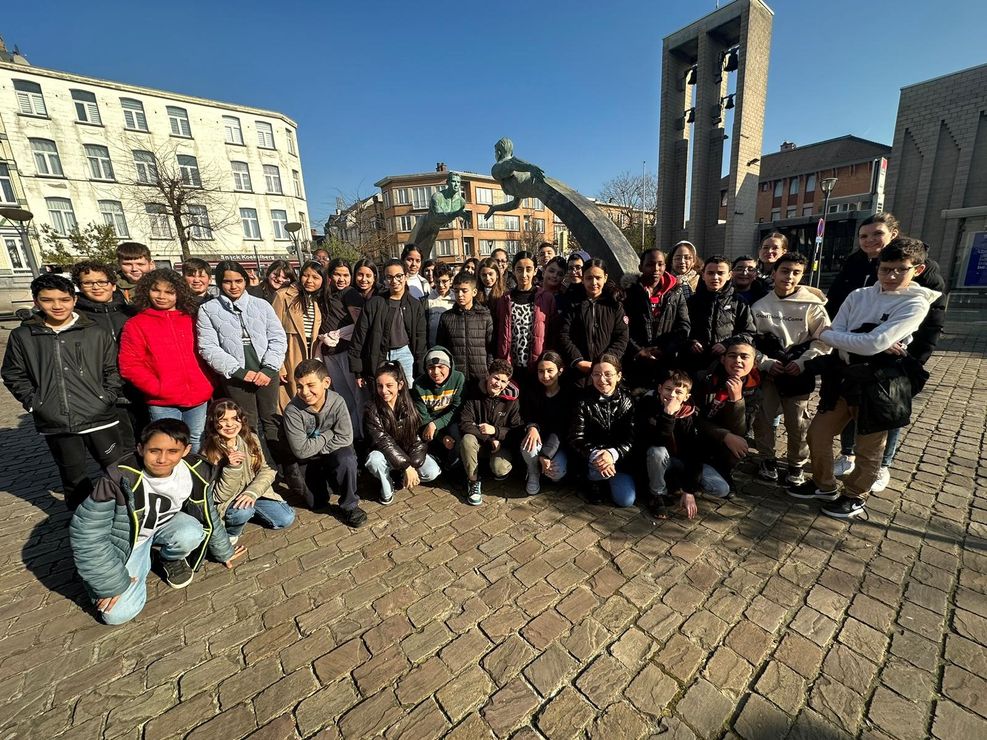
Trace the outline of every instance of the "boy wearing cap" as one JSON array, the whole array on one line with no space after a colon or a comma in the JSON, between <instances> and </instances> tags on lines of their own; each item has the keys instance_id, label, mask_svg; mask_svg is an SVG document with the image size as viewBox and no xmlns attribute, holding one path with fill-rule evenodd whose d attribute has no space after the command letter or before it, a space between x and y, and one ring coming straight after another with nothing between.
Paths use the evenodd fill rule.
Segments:
<instances>
[{"instance_id":1,"label":"boy wearing cap","mask_svg":"<svg viewBox=\"0 0 987 740\"><path fill-rule=\"evenodd\" d=\"M465 382L465 376L455 368L455 364L450 352L444 346L436 345L425 356L425 372L415 380L412 390L413 401L421 419L420 437L428 444L431 451L441 445L442 454L447 457L454 448L459 435L453 422L463 401Z\"/></svg>"}]
</instances>

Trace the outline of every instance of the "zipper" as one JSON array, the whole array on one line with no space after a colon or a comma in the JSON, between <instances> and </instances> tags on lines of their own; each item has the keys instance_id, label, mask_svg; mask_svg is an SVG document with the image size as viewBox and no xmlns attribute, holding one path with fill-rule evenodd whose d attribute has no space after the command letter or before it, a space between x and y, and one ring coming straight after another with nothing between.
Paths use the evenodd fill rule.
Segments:
<instances>
[{"instance_id":1,"label":"zipper","mask_svg":"<svg viewBox=\"0 0 987 740\"><path fill-rule=\"evenodd\" d=\"M63 372L62 357L62 342L58 334L54 334L55 340L56 370L59 379L58 384L60 401L64 410L67 418L69 414L69 407L66 389L65 388L65 377Z\"/></svg>"}]
</instances>

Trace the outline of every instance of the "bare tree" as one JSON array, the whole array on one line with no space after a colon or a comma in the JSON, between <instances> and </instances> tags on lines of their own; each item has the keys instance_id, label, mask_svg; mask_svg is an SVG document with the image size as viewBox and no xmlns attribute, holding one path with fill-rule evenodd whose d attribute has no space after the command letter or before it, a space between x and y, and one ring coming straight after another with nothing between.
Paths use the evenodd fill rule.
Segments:
<instances>
[{"instance_id":1,"label":"bare tree","mask_svg":"<svg viewBox=\"0 0 987 740\"><path fill-rule=\"evenodd\" d=\"M396 232L388 227L379 194L373 196L352 198L346 206L346 198L337 198L336 212L328 217L325 223L325 233L329 238L325 245L332 256L346 258L355 255L381 263L389 259L399 245Z\"/></svg>"},{"instance_id":2,"label":"bare tree","mask_svg":"<svg viewBox=\"0 0 987 740\"><path fill-rule=\"evenodd\" d=\"M130 142L136 169L136 178L127 182L127 192L132 211L145 221L151 234L162 237L177 236L184 260L192 256L192 246L198 242L212 240L214 232L222 230L240 220L233 210L233 202L221 184L226 180L211 163L200 163L195 156L179 151L177 145L170 143L149 151L144 141Z\"/></svg>"},{"instance_id":3,"label":"bare tree","mask_svg":"<svg viewBox=\"0 0 987 740\"><path fill-rule=\"evenodd\" d=\"M598 198L601 203L622 206L621 219L617 224L633 247L639 252L654 245L655 236L654 231L655 214L657 205L657 177L651 172L634 174L629 171L624 171L612 179L605 182L600 190ZM642 240L642 220L644 225Z\"/></svg>"}]
</instances>

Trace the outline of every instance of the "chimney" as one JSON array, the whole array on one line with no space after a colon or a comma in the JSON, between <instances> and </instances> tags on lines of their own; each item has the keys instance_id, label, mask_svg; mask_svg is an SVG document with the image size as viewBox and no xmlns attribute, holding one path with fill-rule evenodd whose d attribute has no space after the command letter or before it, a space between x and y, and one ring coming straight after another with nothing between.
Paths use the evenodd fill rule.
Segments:
<instances>
[{"instance_id":1,"label":"chimney","mask_svg":"<svg viewBox=\"0 0 987 740\"><path fill-rule=\"evenodd\" d=\"M436 165L436 172L442 173L448 171L446 163L442 162L438 162Z\"/></svg>"},{"instance_id":2,"label":"chimney","mask_svg":"<svg viewBox=\"0 0 987 740\"><path fill-rule=\"evenodd\" d=\"M794 142L788 141L783 141L780 147L780 151L782 152L796 150L797 146Z\"/></svg>"}]
</instances>

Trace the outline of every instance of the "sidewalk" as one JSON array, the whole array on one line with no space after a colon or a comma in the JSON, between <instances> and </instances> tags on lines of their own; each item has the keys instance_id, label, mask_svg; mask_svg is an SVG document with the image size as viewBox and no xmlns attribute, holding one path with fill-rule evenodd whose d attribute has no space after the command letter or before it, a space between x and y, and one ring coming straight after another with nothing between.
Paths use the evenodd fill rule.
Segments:
<instances>
[{"instance_id":1,"label":"sidewalk","mask_svg":"<svg viewBox=\"0 0 987 740\"><path fill-rule=\"evenodd\" d=\"M929 368L933 378L916 402L914 422L904 435L889 489L869 499L870 520L846 525L743 475L739 495L724 504L701 499L698 519L656 522L635 510L586 505L568 488L527 499L517 483L485 485L485 504L475 509L442 487L399 493L389 508L368 502L369 526L353 532L330 518L299 510L296 526L280 533L249 526L242 540L250 559L231 573L212 562L181 592L150 576L148 607L135 623L115 629L99 625L91 615L68 553L65 507L46 490L58 482L45 446L7 392L0 392L0 701L0 738L337 738L521 737L672 738L956 738L987 737L987 467L981 458L987 415L987 324L978 313L956 313Z\"/></svg>"}]
</instances>

